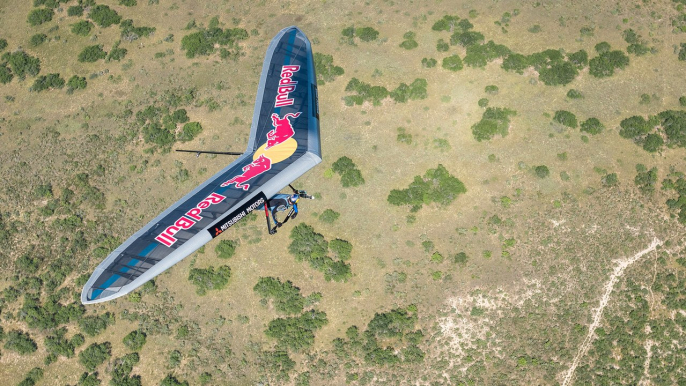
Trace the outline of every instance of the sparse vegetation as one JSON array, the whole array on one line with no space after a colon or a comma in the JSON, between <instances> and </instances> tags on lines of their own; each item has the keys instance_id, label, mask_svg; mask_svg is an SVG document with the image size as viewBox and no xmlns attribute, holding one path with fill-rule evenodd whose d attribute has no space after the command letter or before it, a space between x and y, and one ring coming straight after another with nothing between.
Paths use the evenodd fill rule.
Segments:
<instances>
[{"instance_id":1,"label":"sparse vegetation","mask_svg":"<svg viewBox=\"0 0 686 386\"><path fill-rule=\"evenodd\" d=\"M219 267L216 270L212 265L205 269L195 268L191 269L188 278L191 283L196 286L196 293L201 296L206 295L208 290L222 290L228 283L231 273L230 267L224 265Z\"/></svg>"},{"instance_id":2,"label":"sparse vegetation","mask_svg":"<svg viewBox=\"0 0 686 386\"><path fill-rule=\"evenodd\" d=\"M244 40L248 38L248 33L245 29L237 28L224 30L218 27L208 29L202 29L196 32L187 35L182 38L181 45L181 49L186 51L186 57L193 58L200 55L205 56L212 55L215 51L215 45L222 47L227 53L232 55L237 58L240 54L240 50L239 41Z\"/></svg>"},{"instance_id":3,"label":"sparse vegetation","mask_svg":"<svg viewBox=\"0 0 686 386\"><path fill-rule=\"evenodd\" d=\"M456 199L458 195L467 192L464 184L458 179L450 174L444 166L439 164L437 168L427 170L423 177L417 175L407 189L395 189L391 191L387 199L390 204L398 206L403 206L410 205L412 213L418 211L424 204L435 203L445 206L449 204Z\"/></svg>"},{"instance_id":4,"label":"sparse vegetation","mask_svg":"<svg viewBox=\"0 0 686 386\"><path fill-rule=\"evenodd\" d=\"M323 85L327 82L332 82L338 77L344 74L344 69L339 66L335 66L333 63L333 56L315 52L314 57L315 71L317 76L317 80L318 84Z\"/></svg>"}]
</instances>

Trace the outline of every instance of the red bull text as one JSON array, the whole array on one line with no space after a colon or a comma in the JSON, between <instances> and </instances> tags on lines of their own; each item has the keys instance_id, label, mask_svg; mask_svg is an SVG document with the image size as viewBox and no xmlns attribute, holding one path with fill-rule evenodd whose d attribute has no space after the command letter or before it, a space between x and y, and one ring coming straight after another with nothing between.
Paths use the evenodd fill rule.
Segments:
<instances>
[{"instance_id":1,"label":"red bull text","mask_svg":"<svg viewBox=\"0 0 686 386\"><path fill-rule=\"evenodd\" d=\"M154 239L168 247L172 246L177 240L174 235L181 230L189 229L198 221L203 220L201 214L203 209L207 208L213 204L217 204L223 201L226 197L217 193L213 193L200 202L193 208L188 211L185 215L186 217L182 216L176 221L174 225L168 227Z\"/></svg>"},{"instance_id":2,"label":"red bull text","mask_svg":"<svg viewBox=\"0 0 686 386\"><path fill-rule=\"evenodd\" d=\"M275 101L275 107L280 107L293 105L294 99L289 99L289 93L294 91L298 82L292 79L294 73L300 71L300 66L296 65L287 65L282 67L277 95Z\"/></svg>"}]
</instances>

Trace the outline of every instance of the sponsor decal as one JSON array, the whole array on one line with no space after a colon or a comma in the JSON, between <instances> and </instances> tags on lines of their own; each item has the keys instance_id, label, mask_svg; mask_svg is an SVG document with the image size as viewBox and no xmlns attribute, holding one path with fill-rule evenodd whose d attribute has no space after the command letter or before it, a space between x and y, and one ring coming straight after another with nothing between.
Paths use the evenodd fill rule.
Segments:
<instances>
[{"instance_id":1,"label":"sponsor decal","mask_svg":"<svg viewBox=\"0 0 686 386\"><path fill-rule=\"evenodd\" d=\"M198 221L204 219L201 215L203 210L214 204L217 204L223 201L226 197L217 193L211 193L208 197L201 201L193 208L188 211L185 215L186 217L182 216L172 225L167 228L154 239L168 247L170 247L178 240L173 236L181 230L190 229Z\"/></svg>"},{"instance_id":2,"label":"sponsor decal","mask_svg":"<svg viewBox=\"0 0 686 386\"><path fill-rule=\"evenodd\" d=\"M282 143L294 136L295 132L291 122L288 118L296 118L300 116L301 112L295 113L288 113L281 119L278 114L272 114L271 117L273 129L267 133L267 140L265 150Z\"/></svg>"},{"instance_id":3,"label":"sponsor decal","mask_svg":"<svg viewBox=\"0 0 686 386\"><path fill-rule=\"evenodd\" d=\"M259 175L271 169L271 159L263 155L261 155L251 163L242 168L243 173L228 180L221 184L221 187L225 187L235 183L235 188L241 188L246 191L250 188L250 185L246 183L246 182Z\"/></svg>"},{"instance_id":4,"label":"sponsor decal","mask_svg":"<svg viewBox=\"0 0 686 386\"><path fill-rule=\"evenodd\" d=\"M294 99L289 99L289 93L294 91L298 82L293 80L292 78L295 72L297 72L301 69L299 65L283 65L281 71L279 85L277 91L277 95L275 101L275 107L280 107L293 105Z\"/></svg>"},{"instance_id":5,"label":"sponsor decal","mask_svg":"<svg viewBox=\"0 0 686 386\"><path fill-rule=\"evenodd\" d=\"M261 206L266 204L267 200L263 192L259 192L258 194L240 207L227 215L220 220L209 229L208 230L213 238L216 237L234 225L240 220Z\"/></svg>"}]
</instances>

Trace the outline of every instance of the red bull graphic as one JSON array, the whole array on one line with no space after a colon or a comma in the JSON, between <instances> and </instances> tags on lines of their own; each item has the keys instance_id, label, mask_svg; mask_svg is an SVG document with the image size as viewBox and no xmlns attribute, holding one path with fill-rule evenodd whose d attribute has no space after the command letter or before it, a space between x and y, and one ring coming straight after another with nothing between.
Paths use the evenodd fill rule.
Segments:
<instances>
[{"instance_id":1,"label":"red bull graphic","mask_svg":"<svg viewBox=\"0 0 686 386\"><path fill-rule=\"evenodd\" d=\"M271 118L274 129L273 129L267 133L267 140L265 150L284 142L295 135L295 131L289 118L296 118L300 116L301 112L295 113L288 113L281 119L278 114L272 114Z\"/></svg>"},{"instance_id":2,"label":"red bull graphic","mask_svg":"<svg viewBox=\"0 0 686 386\"><path fill-rule=\"evenodd\" d=\"M293 80L292 78L295 72L297 72L301 69L299 65L287 65L282 67L277 94L275 101L275 107L280 107L293 105L294 99L289 99L289 93L293 92L296 88L298 82Z\"/></svg>"},{"instance_id":3,"label":"red bull graphic","mask_svg":"<svg viewBox=\"0 0 686 386\"><path fill-rule=\"evenodd\" d=\"M250 188L250 184L246 184L246 182L259 175L271 169L271 159L263 155L261 155L251 163L242 168L243 173L228 180L221 184L221 187L225 187L235 183L235 188L241 188L246 191Z\"/></svg>"},{"instance_id":4,"label":"red bull graphic","mask_svg":"<svg viewBox=\"0 0 686 386\"><path fill-rule=\"evenodd\" d=\"M172 246L177 240L174 235L181 230L189 229L198 221L202 220L201 214L203 209L207 208L213 204L217 204L223 201L226 197L217 193L213 193L200 202L193 208L188 211L185 215L186 217L182 216L172 225L168 227L154 239L168 247Z\"/></svg>"}]
</instances>

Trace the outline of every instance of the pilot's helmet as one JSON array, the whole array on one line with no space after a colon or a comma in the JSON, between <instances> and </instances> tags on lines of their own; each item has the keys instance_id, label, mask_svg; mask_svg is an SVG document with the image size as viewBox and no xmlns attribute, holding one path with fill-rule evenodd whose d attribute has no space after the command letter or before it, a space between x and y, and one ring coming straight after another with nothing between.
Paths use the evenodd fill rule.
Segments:
<instances>
[{"instance_id":1,"label":"pilot's helmet","mask_svg":"<svg viewBox=\"0 0 686 386\"><path fill-rule=\"evenodd\" d=\"M298 201L299 197L299 195L298 194L294 194L292 195L291 195L289 199L292 204L296 203Z\"/></svg>"}]
</instances>

